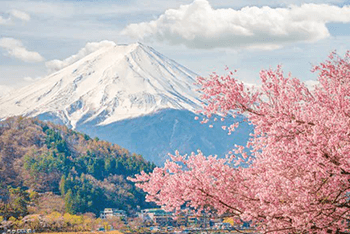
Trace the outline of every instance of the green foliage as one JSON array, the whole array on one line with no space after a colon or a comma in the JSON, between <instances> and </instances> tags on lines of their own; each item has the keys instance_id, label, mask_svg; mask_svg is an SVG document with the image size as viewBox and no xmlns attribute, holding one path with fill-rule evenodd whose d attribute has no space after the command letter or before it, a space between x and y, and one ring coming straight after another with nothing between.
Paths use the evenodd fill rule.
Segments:
<instances>
[{"instance_id":1,"label":"green foliage","mask_svg":"<svg viewBox=\"0 0 350 234\"><path fill-rule=\"evenodd\" d=\"M59 188L61 195L65 195L67 190L66 183L66 178L63 174L62 176L59 184Z\"/></svg>"},{"instance_id":2,"label":"green foliage","mask_svg":"<svg viewBox=\"0 0 350 234\"><path fill-rule=\"evenodd\" d=\"M45 142L48 148L55 148L60 153L64 153L69 154L69 149L68 149L66 141L63 139L62 138L61 134L53 129L48 128L45 132L47 134L46 136L46 140Z\"/></svg>"},{"instance_id":3,"label":"green foliage","mask_svg":"<svg viewBox=\"0 0 350 234\"><path fill-rule=\"evenodd\" d=\"M30 191L29 193L29 197L31 201L36 201L39 197L39 196L38 192L34 191Z\"/></svg>"},{"instance_id":4,"label":"green foliage","mask_svg":"<svg viewBox=\"0 0 350 234\"><path fill-rule=\"evenodd\" d=\"M28 214L28 211L27 206L30 200L29 193L22 188L19 187L15 188L8 186L8 188L9 196L7 204L3 203L0 205L0 214L3 218L7 219L10 217L17 218L22 217Z\"/></svg>"},{"instance_id":5,"label":"green foliage","mask_svg":"<svg viewBox=\"0 0 350 234\"><path fill-rule=\"evenodd\" d=\"M70 162L65 154L59 153L58 154L55 150L50 152L45 152L34 157L27 155L24 156L24 168L27 170L31 171L31 173L44 173L48 174L55 171L59 171L66 172L69 166Z\"/></svg>"},{"instance_id":6,"label":"green foliage","mask_svg":"<svg viewBox=\"0 0 350 234\"><path fill-rule=\"evenodd\" d=\"M17 217L23 216L27 214L28 213L27 206L30 200L29 195L29 193L22 188L18 187L19 188L12 188L10 185L9 188L11 204L11 207L14 213L14 216Z\"/></svg>"},{"instance_id":7,"label":"green foliage","mask_svg":"<svg viewBox=\"0 0 350 234\"><path fill-rule=\"evenodd\" d=\"M16 206L16 212L11 211L14 217L27 213L26 206L30 199L34 200L35 196L33 192L52 192L62 195L65 201L66 212L73 214L91 212L96 214L107 206L119 208L125 208L126 203L132 209L138 206L145 207L145 194L136 188L131 182L126 180L127 177L139 173L143 170L148 173L156 166L146 161L139 155L131 154L126 150L120 147L98 139L92 139L85 134L80 134L65 127L39 121L34 119L24 118L19 119L11 118L0 123L0 170L2 165L6 165L6 173L0 174L0 185L5 184L20 188L28 188L32 191L27 200L23 198L12 201L12 206ZM9 212L10 206L4 203L4 207L0 205L0 214ZM2 189L9 194L4 197L10 197L11 192L6 188ZM13 194L16 190L11 190Z\"/></svg>"},{"instance_id":8,"label":"green foliage","mask_svg":"<svg viewBox=\"0 0 350 234\"><path fill-rule=\"evenodd\" d=\"M91 139L87 134L83 134L85 140L87 140L87 141Z\"/></svg>"},{"instance_id":9,"label":"green foliage","mask_svg":"<svg viewBox=\"0 0 350 234\"><path fill-rule=\"evenodd\" d=\"M65 194L65 198L66 212L72 214L91 212L98 214L100 210L103 206L107 199L104 194L103 189L99 187L94 185L82 175L81 177L69 177L63 181L64 177L62 177L61 184L63 183L65 187L69 188L68 191L62 187L61 192L67 191Z\"/></svg>"},{"instance_id":10,"label":"green foliage","mask_svg":"<svg viewBox=\"0 0 350 234\"><path fill-rule=\"evenodd\" d=\"M71 213L71 214L75 213L74 204L73 194L71 189L69 189L67 193L65 195L65 210L67 213Z\"/></svg>"}]
</instances>

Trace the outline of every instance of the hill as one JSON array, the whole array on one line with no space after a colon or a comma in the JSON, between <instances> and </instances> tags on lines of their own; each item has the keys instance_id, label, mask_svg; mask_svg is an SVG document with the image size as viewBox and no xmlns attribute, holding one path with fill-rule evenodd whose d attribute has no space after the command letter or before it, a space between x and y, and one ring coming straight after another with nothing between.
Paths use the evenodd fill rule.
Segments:
<instances>
[{"instance_id":1,"label":"hill","mask_svg":"<svg viewBox=\"0 0 350 234\"><path fill-rule=\"evenodd\" d=\"M0 123L0 198L4 203L8 202L10 186L40 193L51 192L64 198L66 211L73 214L91 212L98 214L100 210L106 207L120 208L126 210L135 210L137 206L144 207L150 206L145 201L144 194L125 178L143 170L148 172L155 168L153 164L146 161L140 155L132 154L127 150L97 138L91 139L88 135L76 132L65 126L61 126L31 118L17 117L12 117Z\"/></svg>"}]
</instances>

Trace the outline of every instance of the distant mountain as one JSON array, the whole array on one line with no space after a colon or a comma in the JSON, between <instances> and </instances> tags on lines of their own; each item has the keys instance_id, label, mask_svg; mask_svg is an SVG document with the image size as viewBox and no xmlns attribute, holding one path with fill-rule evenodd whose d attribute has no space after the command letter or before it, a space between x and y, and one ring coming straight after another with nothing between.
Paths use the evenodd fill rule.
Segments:
<instances>
[{"instance_id":1,"label":"distant mountain","mask_svg":"<svg viewBox=\"0 0 350 234\"><path fill-rule=\"evenodd\" d=\"M93 122L98 125L105 125L117 121L149 114L161 109L169 108L176 109L187 109L191 111L198 109L200 102L194 84L196 75L192 72L171 60L166 58L151 48L138 43L133 45L104 47L85 57L73 64L31 85L15 91L9 97L0 99L0 112L1 117L20 115L36 116L42 114L48 113L58 116L65 124L74 128L77 127L77 123Z\"/></svg>"},{"instance_id":2,"label":"distant mountain","mask_svg":"<svg viewBox=\"0 0 350 234\"><path fill-rule=\"evenodd\" d=\"M228 138L224 131L217 127L209 130L207 125L201 125L193 120L195 111L201 108L200 94L196 91L198 87L194 85L197 75L186 68L160 54L150 47L137 43L130 45L120 45L104 47L90 54L78 61L34 83L0 99L0 118L19 115L30 116L37 116L42 120L50 120L118 144L140 154L159 165L165 161L168 152L173 153L177 148L183 153L189 153L198 149L203 149L204 153L214 153L223 154L232 148L233 143L244 143L251 129L248 125L244 125L241 133Z\"/></svg>"},{"instance_id":3,"label":"distant mountain","mask_svg":"<svg viewBox=\"0 0 350 234\"><path fill-rule=\"evenodd\" d=\"M65 199L66 211L70 213L80 213L93 212L98 215L100 211L107 207L114 207L129 210L136 210L137 206L144 207L150 206L145 200L145 194L135 187L127 178L142 171L149 172L155 168L153 164L146 161L139 155L131 154L125 149L107 142L91 138L87 135L69 129L65 126L55 125L49 122L43 122L36 119L17 117L12 117L0 123L0 203L7 200L8 192L8 186L25 188L42 193L51 192L61 195Z\"/></svg>"},{"instance_id":4,"label":"distant mountain","mask_svg":"<svg viewBox=\"0 0 350 234\"><path fill-rule=\"evenodd\" d=\"M168 153L174 154L176 149L182 154L194 152L199 149L207 155L212 154L216 154L223 157L227 151L231 150L234 144L245 145L253 128L244 121L239 128L229 137L226 132L221 129L221 125L230 122L229 120L215 124L213 128L209 128L207 124L200 124L198 121L194 120L195 114L186 110L165 109L155 113L145 116L120 121L106 125L100 126L96 126L89 124L85 124L79 125L78 129L92 136L96 136L111 142L117 142L133 152L137 152L148 157L147 159L159 165L163 164L169 158ZM241 121L244 119L238 117L236 121Z\"/></svg>"}]
</instances>

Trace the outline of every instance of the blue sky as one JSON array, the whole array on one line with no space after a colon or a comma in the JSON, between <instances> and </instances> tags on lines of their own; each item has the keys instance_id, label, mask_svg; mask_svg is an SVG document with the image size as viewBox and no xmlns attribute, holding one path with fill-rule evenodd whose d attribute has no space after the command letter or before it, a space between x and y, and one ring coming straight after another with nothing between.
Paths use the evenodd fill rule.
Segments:
<instances>
[{"instance_id":1,"label":"blue sky","mask_svg":"<svg viewBox=\"0 0 350 234\"><path fill-rule=\"evenodd\" d=\"M310 72L311 66L324 60L331 51L335 50L342 55L350 46L350 2L334 0L302 1L287 0L283 1L267 0L244 1L240 0L102 0L81 0L77 1L65 0L46 1L24 0L0 0L0 94L12 88L22 86L46 76L50 71L51 60L62 61L79 52L83 47L85 52L91 49L86 47L87 43L107 40L122 44L140 41L201 75L205 76L214 71L223 74L225 66L238 70L239 79L253 84L259 81L259 70L283 64L284 70L305 81L316 78Z\"/></svg>"}]
</instances>

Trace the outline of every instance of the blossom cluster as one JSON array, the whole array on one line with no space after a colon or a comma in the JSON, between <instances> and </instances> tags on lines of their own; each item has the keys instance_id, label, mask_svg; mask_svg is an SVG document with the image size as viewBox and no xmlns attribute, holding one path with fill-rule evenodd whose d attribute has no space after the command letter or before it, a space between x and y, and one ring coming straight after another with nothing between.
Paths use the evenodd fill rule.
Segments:
<instances>
[{"instance_id":1,"label":"blossom cluster","mask_svg":"<svg viewBox=\"0 0 350 234\"><path fill-rule=\"evenodd\" d=\"M207 78L199 77L198 82L201 86L202 98L207 101L203 112L209 118L214 114L219 114L229 118L234 118L238 115L243 115L255 129L245 147L239 146L224 159L213 156L206 157L199 151L188 156L182 156L177 153L161 168L157 168L151 173L138 175L132 180L148 194L147 199L170 209L179 209L183 204L192 207L198 211L210 210L223 214L230 214L238 220L252 220L259 231L266 233L334 233L345 232L348 227L350 204L349 196L350 186L350 55L348 51L343 58L334 53L330 55L328 60L313 68L313 72L318 73L318 83L312 91L302 82L290 74L285 75L279 65L276 70L261 70L260 75L262 84L260 88L248 87L235 78L234 71L224 76L213 74ZM222 128L230 133L240 126L236 124ZM242 162L248 162L249 167L236 167ZM249 156L243 152L249 150Z\"/></svg>"}]
</instances>

